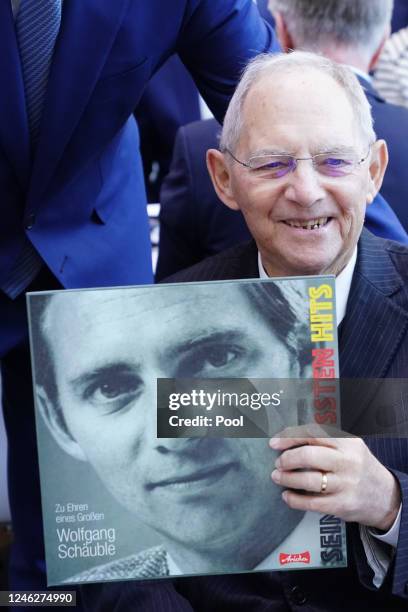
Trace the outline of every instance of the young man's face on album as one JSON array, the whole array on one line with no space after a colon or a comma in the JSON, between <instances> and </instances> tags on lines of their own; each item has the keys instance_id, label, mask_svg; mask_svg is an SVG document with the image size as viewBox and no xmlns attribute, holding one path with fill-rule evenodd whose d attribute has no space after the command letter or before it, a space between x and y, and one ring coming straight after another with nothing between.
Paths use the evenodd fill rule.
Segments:
<instances>
[{"instance_id":1,"label":"young man's face on album","mask_svg":"<svg viewBox=\"0 0 408 612\"><path fill-rule=\"evenodd\" d=\"M281 499L281 489L271 482L271 475L276 457L266 439L202 438L160 439L156 437L156 378L297 377L300 370L292 354L259 313L254 313L246 296L238 286L221 287L210 293L204 284L191 290L178 287L174 294L155 288L142 291L116 290L103 292L63 293L52 298L44 315L43 330L51 352L58 395L57 406L53 406L44 388L37 389L44 416L58 444L73 456L90 463L113 496L140 520L162 534L166 539L200 551L211 550L233 555L239 566L239 554L251 559L251 546L266 556L299 521L299 514L289 511ZM245 540L245 551L241 551L243 538L250 533L251 538ZM277 424L277 431L286 426L282 421ZM59 408L64 419L56 417Z\"/></svg>"}]
</instances>

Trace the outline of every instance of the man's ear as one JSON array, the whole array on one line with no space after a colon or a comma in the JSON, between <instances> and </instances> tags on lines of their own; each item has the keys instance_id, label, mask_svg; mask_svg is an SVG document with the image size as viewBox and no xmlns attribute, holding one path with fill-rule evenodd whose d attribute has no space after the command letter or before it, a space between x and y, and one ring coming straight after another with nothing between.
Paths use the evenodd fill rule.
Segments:
<instances>
[{"instance_id":1,"label":"man's ear","mask_svg":"<svg viewBox=\"0 0 408 612\"><path fill-rule=\"evenodd\" d=\"M58 407L54 406L43 386L36 386L36 397L39 411L49 431L59 446L67 453L76 459L83 461L87 461L87 459L81 448L68 431L66 427L62 416Z\"/></svg>"},{"instance_id":2,"label":"man's ear","mask_svg":"<svg viewBox=\"0 0 408 612\"><path fill-rule=\"evenodd\" d=\"M383 179L388 162L388 151L386 143L384 140L378 140L372 145L371 158L369 169L370 174L369 185L367 196L367 204L371 204L377 194L380 190L382 185Z\"/></svg>"},{"instance_id":3,"label":"man's ear","mask_svg":"<svg viewBox=\"0 0 408 612\"><path fill-rule=\"evenodd\" d=\"M239 210L239 207L234 197L231 185L231 173L230 168L225 158L225 154L215 149L208 149L206 157L207 167L215 190L219 198L225 205L234 210Z\"/></svg>"},{"instance_id":4,"label":"man's ear","mask_svg":"<svg viewBox=\"0 0 408 612\"><path fill-rule=\"evenodd\" d=\"M273 16L275 21L275 29L278 40L282 49L286 53L294 49L294 42L292 36L289 31L285 20L281 12L277 11L272 11Z\"/></svg>"}]
</instances>

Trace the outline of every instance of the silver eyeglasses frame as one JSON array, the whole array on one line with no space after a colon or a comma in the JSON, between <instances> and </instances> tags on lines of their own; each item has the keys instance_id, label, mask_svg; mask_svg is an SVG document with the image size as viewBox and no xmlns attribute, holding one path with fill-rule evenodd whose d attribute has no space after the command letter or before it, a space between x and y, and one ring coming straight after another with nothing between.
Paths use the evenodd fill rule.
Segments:
<instances>
[{"instance_id":1,"label":"silver eyeglasses frame","mask_svg":"<svg viewBox=\"0 0 408 612\"><path fill-rule=\"evenodd\" d=\"M220 151L223 153L228 153L234 161L247 168L253 170L257 169L251 162L256 159L263 158L272 160L277 159L286 158L292 162L291 166L287 168L282 176L286 176L290 172L294 172L297 168L297 161L312 161L313 166L316 170L317 163L315 162L316 158L327 158L331 157L335 158L336 153L320 153L310 157L303 157L297 158L287 154L268 154L251 157L246 163L240 160L234 155L230 149L226 148ZM350 172L352 172L353 168L363 163L369 157L373 143L370 143L367 153L364 157L354 160L350 160ZM280 178L279 176L274 178Z\"/></svg>"}]
</instances>

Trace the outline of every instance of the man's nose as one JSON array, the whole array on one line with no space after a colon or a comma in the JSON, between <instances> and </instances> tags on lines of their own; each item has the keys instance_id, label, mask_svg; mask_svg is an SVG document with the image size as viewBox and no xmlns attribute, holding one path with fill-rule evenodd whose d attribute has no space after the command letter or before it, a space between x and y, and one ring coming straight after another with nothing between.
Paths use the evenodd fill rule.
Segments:
<instances>
[{"instance_id":1,"label":"man's nose","mask_svg":"<svg viewBox=\"0 0 408 612\"><path fill-rule=\"evenodd\" d=\"M297 162L296 169L287 176L287 184L285 194L287 199L307 208L311 207L325 196L325 191L322 186L321 177L315 169L311 159L302 159Z\"/></svg>"}]
</instances>

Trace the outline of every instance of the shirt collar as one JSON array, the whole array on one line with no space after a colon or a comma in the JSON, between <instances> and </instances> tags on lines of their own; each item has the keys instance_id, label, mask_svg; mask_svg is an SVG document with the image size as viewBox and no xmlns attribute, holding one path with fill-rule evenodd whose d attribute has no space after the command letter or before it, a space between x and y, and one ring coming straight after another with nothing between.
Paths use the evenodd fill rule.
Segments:
<instances>
[{"instance_id":1,"label":"shirt collar","mask_svg":"<svg viewBox=\"0 0 408 612\"><path fill-rule=\"evenodd\" d=\"M353 73L354 73L361 78L369 83L371 83L372 80L369 74L362 70L354 66L345 64Z\"/></svg>"},{"instance_id":2,"label":"shirt collar","mask_svg":"<svg viewBox=\"0 0 408 612\"><path fill-rule=\"evenodd\" d=\"M337 327L341 323L345 315L348 298L357 258L357 248L356 246L349 261L345 267L335 279L336 299L336 311ZM263 266L259 250L258 253L258 264L259 278L264 279L269 278Z\"/></svg>"},{"instance_id":3,"label":"shirt collar","mask_svg":"<svg viewBox=\"0 0 408 612\"><path fill-rule=\"evenodd\" d=\"M182 572L181 570L176 563L169 553L166 551L167 560L167 564L170 576L173 576L182 575L187 572Z\"/></svg>"}]
</instances>

